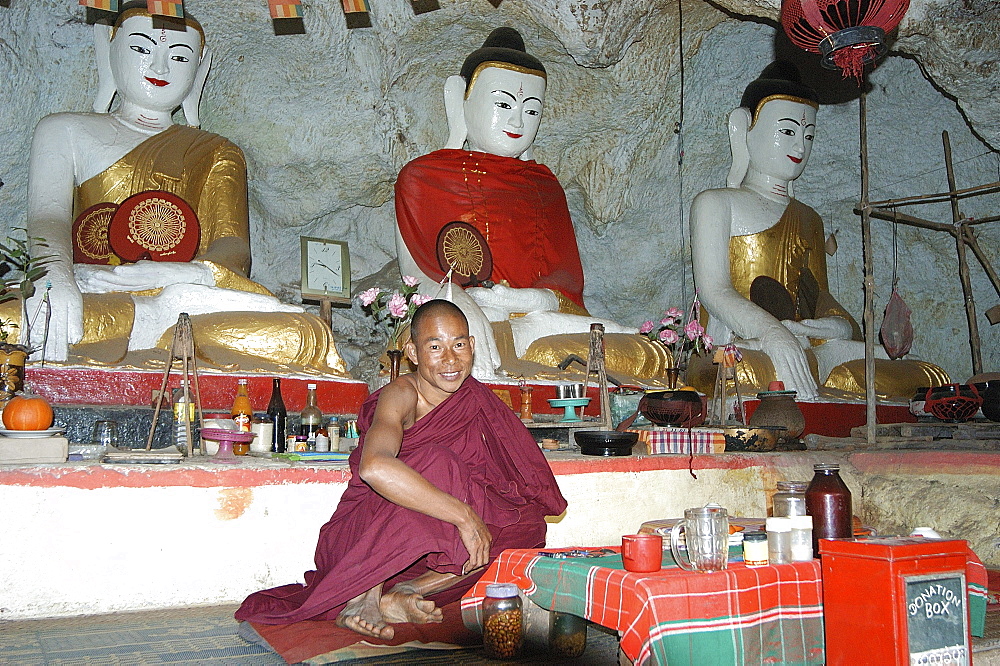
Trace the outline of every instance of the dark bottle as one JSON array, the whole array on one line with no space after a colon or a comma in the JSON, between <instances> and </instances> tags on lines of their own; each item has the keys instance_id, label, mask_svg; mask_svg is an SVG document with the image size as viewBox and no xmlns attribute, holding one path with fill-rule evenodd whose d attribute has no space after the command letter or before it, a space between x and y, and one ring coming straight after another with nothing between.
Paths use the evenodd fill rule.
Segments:
<instances>
[{"instance_id":1,"label":"dark bottle","mask_svg":"<svg viewBox=\"0 0 1000 666\"><path fill-rule=\"evenodd\" d=\"M271 451L275 453L284 453L286 450L286 444L287 440L286 433L287 411L281 394L280 383L280 378L273 378L273 384L272 391L266 412L273 422L273 433L272 438Z\"/></svg>"},{"instance_id":2,"label":"dark bottle","mask_svg":"<svg viewBox=\"0 0 1000 666\"><path fill-rule=\"evenodd\" d=\"M309 444L308 450L315 450L315 441L316 431L322 427L323 421L323 415L317 404L316 384L310 382L307 386L307 403L300 413L300 427L299 434L307 436Z\"/></svg>"},{"instance_id":3,"label":"dark bottle","mask_svg":"<svg viewBox=\"0 0 1000 666\"><path fill-rule=\"evenodd\" d=\"M813 525L812 536L814 553L819 554L818 540L825 538L853 538L851 492L840 477L838 464L815 464L814 469L814 476L805 493L806 514L813 517Z\"/></svg>"}]
</instances>

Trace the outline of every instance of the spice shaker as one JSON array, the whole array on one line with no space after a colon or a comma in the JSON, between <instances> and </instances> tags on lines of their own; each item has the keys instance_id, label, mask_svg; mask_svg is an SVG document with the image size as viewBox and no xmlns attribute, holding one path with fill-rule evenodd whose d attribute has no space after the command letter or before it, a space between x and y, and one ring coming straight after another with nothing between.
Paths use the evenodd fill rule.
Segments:
<instances>
[{"instance_id":1,"label":"spice shaker","mask_svg":"<svg viewBox=\"0 0 1000 666\"><path fill-rule=\"evenodd\" d=\"M523 619L522 606L517 586L510 583L494 583L486 586L486 595L482 607L484 648L489 656L499 659L510 659L518 656L522 647L523 635Z\"/></svg>"},{"instance_id":2,"label":"spice shaker","mask_svg":"<svg viewBox=\"0 0 1000 666\"><path fill-rule=\"evenodd\" d=\"M807 514L813 517L812 543L814 553L819 553L818 540L825 538L849 538L853 537L851 492L840 477L838 464L815 464L814 469L814 476L806 491L806 504Z\"/></svg>"}]
</instances>

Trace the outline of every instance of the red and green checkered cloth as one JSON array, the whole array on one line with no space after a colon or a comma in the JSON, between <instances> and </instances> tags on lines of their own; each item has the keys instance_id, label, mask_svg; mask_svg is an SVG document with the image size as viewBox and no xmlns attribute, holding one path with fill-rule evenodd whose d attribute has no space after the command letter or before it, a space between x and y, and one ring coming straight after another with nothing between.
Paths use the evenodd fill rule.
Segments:
<instances>
[{"instance_id":1,"label":"red and green checkered cloth","mask_svg":"<svg viewBox=\"0 0 1000 666\"><path fill-rule=\"evenodd\" d=\"M480 605L488 583L513 582L523 590L526 597L543 608L571 613L620 632L622 651L637 664L762 664L773 663L824 664L824 651L821 567L819 560L749 569L740 562L730 562L728 570L709 574L685 572L677 568L668 551L664 553L662 571L645 575L624 571L620 555L591 558L559 559L539 556L537 550L509 550L502 553L462 601L463 618L468 627L478 630ZM981 636L985 612L986 570L971 551L967 573L973 633Z\"/></svg>"}]
</instances>

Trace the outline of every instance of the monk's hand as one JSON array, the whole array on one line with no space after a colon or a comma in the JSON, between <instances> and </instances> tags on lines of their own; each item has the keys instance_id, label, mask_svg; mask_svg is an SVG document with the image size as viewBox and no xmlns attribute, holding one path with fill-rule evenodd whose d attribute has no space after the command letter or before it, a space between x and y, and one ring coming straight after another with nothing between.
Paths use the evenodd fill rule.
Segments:
<instances>
[{"instance_id":1,"label":"monk's hand","mask_svg":"<svg viewBox=\"0 0 1000 666\"><path fill-rule=\"evenodd\" d=\"M463 574L467 574L488 564L492 537L485 524L475 511L469 507L467 519L457 526L460 537L470 556L468 561L463 567Z\"/></svg>"}]
</instances>

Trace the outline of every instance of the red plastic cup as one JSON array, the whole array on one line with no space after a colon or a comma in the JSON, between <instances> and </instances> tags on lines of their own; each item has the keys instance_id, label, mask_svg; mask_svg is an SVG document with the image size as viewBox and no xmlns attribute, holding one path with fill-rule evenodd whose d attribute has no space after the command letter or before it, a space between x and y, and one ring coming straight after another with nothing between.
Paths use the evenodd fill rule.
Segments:
<instances>
[{"instance_id":1,"label":"red plastic cup","mask_svg":"<svg viewBox=\"0 0 1000 666\"><path fill-rule=\"evenodd\" d=\"M663 542L661 535L651 534L635 534L622 536L622 556L625 569L632 572L643 573L657 572L661 569Z\"/></svg>"}]
</instances>

